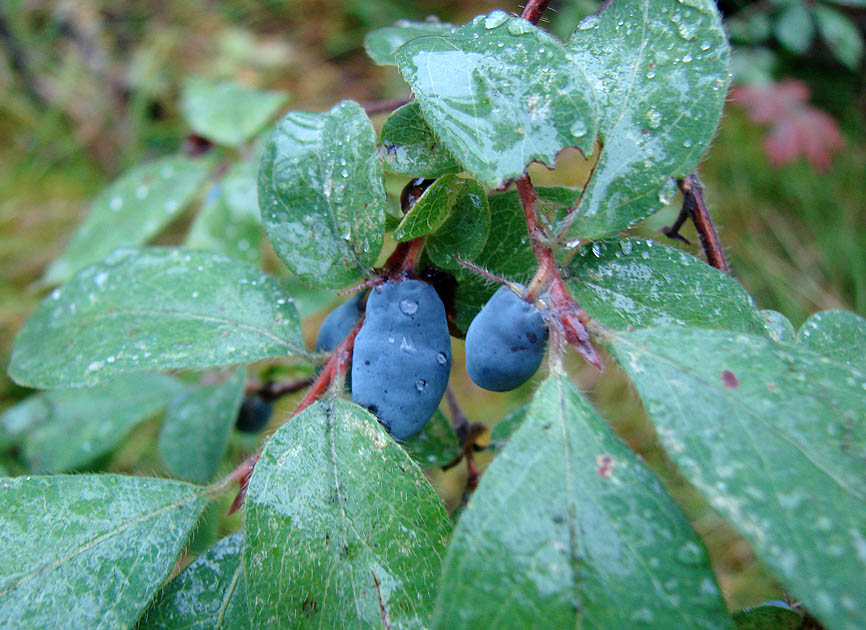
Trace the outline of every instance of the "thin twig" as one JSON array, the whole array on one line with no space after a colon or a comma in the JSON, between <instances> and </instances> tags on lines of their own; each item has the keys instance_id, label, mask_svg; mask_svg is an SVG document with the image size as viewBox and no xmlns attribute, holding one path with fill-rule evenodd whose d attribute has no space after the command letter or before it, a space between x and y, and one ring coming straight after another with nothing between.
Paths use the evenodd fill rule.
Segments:
<instances>
[{"instance_id":1,"label":"thin twig","mask_svg":"<svg viewBox=\"0 0 866 630\"><path fill-rule=\"evenodd\" d=\"M256 395L265 400L275 400L281 397L301 390L311 385L315 380L315 376L311 376L299 380L280 382L271 382L261 385L254 383L247 384L246 391L247 394Z\"/></svg>"},{"instance_id":2,"label":"thin twig","mask_svg":"<svg viewBox=\"0 0 866 630\"><path fill-rule=\"evenodd\" d=\"M687 217L693 221L708 262L712 266L725 273L730 273L718 234L711 220L703 195L703 188L697 175L693 173L684 178L677 180L677 184L683 195L683 203L682 208L675 222L672 226L662 228L662 232L670 238L689 242L678 233Z\"/></svg>"},{"instance_id":3,"label":"thin twig","mask_svg":"<svg viewBox=\"0 0 866 630\"><path fill-rule=\"evenodd\" d=\"M549 3L549 0L529 0L523 10L520 17L527 20L533 24L537 24L546 8Z\"/></svg>"}]
</instances>

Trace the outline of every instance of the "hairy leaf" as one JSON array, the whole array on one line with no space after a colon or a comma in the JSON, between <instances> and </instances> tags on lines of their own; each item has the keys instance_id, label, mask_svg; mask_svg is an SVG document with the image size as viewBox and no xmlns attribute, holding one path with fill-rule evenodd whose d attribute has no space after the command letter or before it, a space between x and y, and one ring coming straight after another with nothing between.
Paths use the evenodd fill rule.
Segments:
<instances>
[{"instance_id":1,"label":"hairy leaf","mask_svg":"<svg viewBox=\"0 0 866 630\"><path fill-rule=\"evenodd\" d=\"M413 90L424 117L445 146L470 173L488 187L496 188L509 180L522 176L530 162L538 161L552 166L558 152L568 146L576 146L590 154L597 133L592 91L583 73L573 65L563 45L552 36L526 21L497 10L486 16L482 15L451 33L422 37L406 42L395 54L400 71Z\"/></svg>"},{"instance_id":2,"label":"hairy leaf","mask_svg":"<svg viewBox=\"0 0 866 630\"><path fill-rule=\"evenodd\" d=\"M30 477L0 480L0 619L5 627L37 630L126 628L133 626L170 572L206 502L205 490L182 482L112 475L80 475L76 476Z\"/></svg>"},{"instance_id":3,"label":"hairy leaf","mask_svg":"<svg viewBox=\"0 0 866 630\"><path fill-rule=\"evenodd\" d=\"M187 122L196 133L215 143L235 147L239 146L254 136L277 112L288 99L288 95L283 92L250 89L231 81L211 81L197 76L186 81L181 97L180 109Z\"/></svg>"},{"instance_id":4,"label":"hairy leaf","mask_svg":"<svg viewBox=\"0 0 866 630\"><path fill-rule=\"evenodd\" d=\"M540 386L524 420L500 455L489 466L456 528L443 566L442 584L436 604L433 627L439 629L520 629L581 628L602 630L646 626L658 628L730 628L730 622L703 546L674 502L636 456L614 436L607 425L563 374L554 374Z\"/></svg>"},{"instance_id":5,"label":"hairy leaf","mask_svg":"<svg viewBox=\"0 0 866 630\"><path fill-rule=\"evenodd\" d=\"M711 0L640 0L612 3L600 14L583 19L569 42L576 68L588 76L597 100L602 151L568 231L569 238L599 238L613 234L669 204L676 190L672 177L684 177L697 165L716 129L727 92L729 49L715 3Z\"/></svg>"},{"instance_id":6,"label":"hairy leaf","mask_svg":"<svg viewBox=\"0 0 866 630\"><path fill-rule=\"evenodd\" d=\"M344 100L326 113L292 112L280 121L267 144L259 169L258 181L259 201L266 232L276 252L291 270L311 285L333 288L350 283L374 264L382 247L386 201L382 167L378 157L374 129L359 104Z\"/></svg>"},{"instance_id":7,"label":"hairy leaf","mask_svg":"<svg viewBox=\"0 0 866 630\"><path fill-rule=\"evenodd\" d=\"M176 248L119 249L103 261L80 272L75 278L46 297L18 334L12 353L9 375L19 384L45 388L78 387L109 381L122 373L236 364L272 357L305 354L297 311L276 280L245 263L218 254Z\"/></svg>"},{"instance_id":8,"label":"hairy leaf","mask_svg":"<svg viewBox=\"0 0 866 630\"><path fill-rule=\"evenodd\" d=\"M734 330L759 333L765 330L764 323L751 298L737 281L685 252L647 240L625 239L620 241L596 242L582 247L568 269L568 285L573 295L591 317L607 327L619 330L630 328L677 325Z\"/></svg>"},{"instance_id":9,"label":"hairy leaf","mask_svg":"<svg viewBox=\"0 0 866 630\"><path fill-rule=\"evenodd\" d=\"M84 221L76 231L63 254L52 262L41 281L47 285L62 284L84 267L101 260L118 247L142 245L157 234L184 209L200 189L208 171L208 162L180 156L170 156L149 163L133 167L100 193L93 202Z\"/></svg>"},{"instance_id":10,"label":"hairy leaf","mask_svg":"<svg viewBox=\"0 0 866 630\"><path fill-rule=\"evenodd\" d=\"M866 373L797 346L779 345L763 337L723 331L661 328L618 334L611 339L615 356L631 377L667 451L682 473L752 546L758 556L825 626L845 630L862 627L866 614L866 600L861 596L866 562L866 493L862 479L866 478Z\"/></svg>"},{"instance_id":11,"label":"hairy leaf","mask_svg":"<svg viewBox=\"0 0 866 630\"><path fill-rule=\"evenodd\" d=\"M793 325L787 317L780 312L768 309L765 309L760 311L769 338L779 343L794 343L796 340L796 332Z\"/></svg>"},{"instance_id":12,"label":"hairy leaf","mask_svg":"<svg viewBox=\"0 0 866 630\"><path fill-rule=\"evenodd\" d=\"M815 352L851 366L866 373L866 319L852 312L837 310L829 310L815 313L804 322L797 334L797 342Z\"/></svg>"},{"instance_id":13,"label":"hairy leaf","mask_svg":"<svg viewBox=\"0 0 866 630\"><path fill-rule=\"evenodd\" d=\"M422 116L418 103L413 101L395 110L385 121L380 135L381 153L385 169L391 172L416 177L436 178L449 173L454 173L464 170L434 134Z\"/></svg>"},{"instance_id":14,"label":"hairy leaf","mask_svg":"<svg viewBox=\"0 0 866 630\"><path fill-rule=\"evenodd\" d=\"M419 469L367 411L347 401L334 399L318 402L281 427L268 442L254 470L246 499L244 560L247 583L247 602L254 628L382 628L382 606L393 628L418 627L430 612L450 524L442 504Z\"/></svg>"},{"instance_id":15,"label":"hairy leaf","mask_svg":"<svg viewBox=\"0 0 866 630\"><path fill-rule=\"evenodd\" d=\"M151 374L130 374L98 388L48 391L37 394L49 411L46 418L32 429L24 440L23 453L31 471L39 473L70 471L88 463L110 451L138 424L162 411L170 401L184 387L180 382L167 376Z\"/></svg>"},{"instance_id":16,"label":"hairy leaf","mask_svg":"<svg viewBox=\"0 0 866 630\"><path fill-rule=\"evenodd\" d=\"M243 537L241 533L236 533L221 540L193 562L161 591L138 626L138 630L251 630L245 599L245 584L241 554Z\"/></svg>"},{"instance_id":17,"label":"hairy leaf","mask_svg":"<svg viewBox=\"0 0 866 630\"><path fill-rule=\"evenodd\" d=\"M227 447L231 430L234 426L244 393L246 370L242 367L234 370L223 383L190 387L174 399L168 408L158 444L160 455L171 473L179 478L198 483L207 483L215 475Z\"/></svg>"}]
</instances>

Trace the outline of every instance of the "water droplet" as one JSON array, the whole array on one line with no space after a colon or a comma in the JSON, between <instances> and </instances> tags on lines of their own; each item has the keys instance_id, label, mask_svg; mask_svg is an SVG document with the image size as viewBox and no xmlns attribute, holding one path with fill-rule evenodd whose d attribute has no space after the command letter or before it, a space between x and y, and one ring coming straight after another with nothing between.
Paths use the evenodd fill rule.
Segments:
<instances>
[{"instance_id":1,"label":"water droplet","mask_svg":"<svg viewBox=\"0 0 866 630\"><path fill-rule=\"evenodd\" d=\"M591 247L592 252L595 257L599 258L601 255L602 251L602 247L601 243L597 242L594 242Z\"/></svg>"},{"instance_id":2,"label":"water droplet","mask_svg":"<svg viewBox=\"0 0 866 630\"><path fill-rule=\"evenodd\" d=\"M584 121L578 118L572 125L570 129L571 134L576 138L580 138L584 136L587 132L587 127Z\"/></svg>"},{"instance_id":3,"label":"water droplet","mask_svg":"<svg viewBox=\"0 0 866 630\"><path fill-rule=\"evenodd\" d=\"M703 41L700 46L700 49L704 51L708 50L711 46L710 42L708 41Z\"/></svg>"},{"instance_id":4,"label":"water droplet","mask_svg":"<svg viewBox=\"0 0 866 630\"><path fill-rule=\"evenodd\" d=\"M400 310L404 315L408 316L412 316L417 312L418 308L418 304L416 301L407 299L402 299L399 305Z\"/></svg>"},{"instance_id":5,"label":"water droplet","mask_svg":"<svg viewBox=\"0 0 866 630\"><path fill-rule=\"evenodd\" d=\"M593 29L598 27L600 23L600 17L596 15L590 15L585 18L579 22L578 27L579 30L588 30Z\"/></svg>"},{"instance_id":6,"label":"water droplet","mask_svg":"<svg viewBox=\"0 0 866 630\"><path fill-rule=\"evenodd\" d=\"M343 169L341 172L341 176L344 178L348 178L349 174L348 170L347 169Z\"/></svg>"},{"instance_id":7,"label":"water droplet","mask_svg":"<svg viewBox=\"0 0 866 630\"><path fill-rule=\"evenodd\" d=\"M696 28L692 25L684 22L678 24L677 30L681 38L685 40L690 40L694 37Z\"/></svg>"},{"instance_id":8,"label":"water droplet","mask_svg":"<svg viewBox=\"0 0 866 630\"><path fill-rule=\"evenodd\" d=\"M643 607L634 611L631 616L631 621L638 623L652 623L654 619L653 613L648 607Z\"/></svg>"},{"instance_id":9,"label":"water droplet","mask_svg":"<svg viewBox=\"0 0 866 630\"><path fill-rule=\"evenodd\" d=\"M622 240L619 244L621 250L623 254L628 255L632 253L634 244L633 241L627 240Z\"/></svg>"},{"instance_id":10,"label":"water droplet","mask_svg":"<svg viewBox=\"0 0 866 630\"><path fill-rule=\"evenodd\" d=\"M686 148L689 148L693 146L693 144L692 140L688 139L683 142L683 146Z\"/></svg>"},{"instance_id":11,"label":"water droplet","mask_svg":"<svg viewBox=\"0 0 866 630\"><path fill-rule=\"evenodd\" d=\"M654 69L649 69L646 75L646 76L648 79L652 79L653 78L656 76L656 73Z\"/></svg>"},{"instance_id":12,"label":"water droplet","mask_svg":"<svg viewBox=\"0 0 866 630\"><path fill-rule=\"evenodd\" d=\"M395 337L391 336L389 336L387 340L388 340L389 343L395 343Z\"/></svg>"},{"instance_id":13,"label":"water droplet","mask_svg":"<svg viewBox=\"0 0 866 630\"><path fill-rule=\"evenodd\" d=\"M689 63L693 60L693 56L691 54L687 53L682 57L683 64L684 63Z\"/></svg>"},{"instance_id":14,"label":"water droplet","mask_svg":"<svg viewBox=\"0 0 866 630\"><path fill-rule=\"evenodd\" d=\"M653 129L657 129L660 125L662 121L662 114L655 109L651 109L646 116L647 122L649 127Z\"/></svg>"},{"instance_id":15,"label":"water droplet","mask_svg":"<svg viewBox=\"0 0 866 630\"><path fill-rule=\"evenodd\" d=\"M702 550L696 543L689 541L680 548L677 553L677 558L683 563L691 565L696 565L701 563L703 559Z\"/></svg>"},{"instance_id":16,"label":"water droplet","mask_svg":"<svg viewBox=\"0 0 866 630\"><path fill-rule=\"evenodd\" d=\"M448 360L446 354L441 352L437 354L437 362L441 365L446 365Z\"/></svg>"},{"instance_id":17,"label":"water droplet","mask_svg":"<svg viewBox=\"0 0 866 630\"><path fill-rule=\"evenodd\" d=\"M663 183L658 193L658 199L662 204L667 205L672 202L676 193L676 183L672 178L668 178Z\"/></svg>"},{"instance_id":18,"label":"water droplet","mask_svg":"<svg viewBox=\"0 0 866 630\"><path fill-rule=\"evenodd\" d=\"M418 379L416 382L415 386L416 388L419 392L424 390L425 389L427 385L427 381L423 379Z\"/></svg>"},{"instance_id":19,"label":"water droplet","mask_svg":"<svg viewBox=\"0 0 866 630\"><path fill-rule=\"evenodd\" d=\"M493 10L484 20L484 27L489 30L499 27L508 20L509 16L505 11L499 10Z\"/></svg>"},{"instance_id":20,"label":"water droplet","mask_svg":"<svg viewBox=\"0 0 866 630\"><path fill-rule=\"evenodd\" d=\"M111 210L116 211L120 210L123 204L122 198L115 196L110 201L110 206Z\"/></svg>"},{"instance_id":21,"label":"water droplet","mask_svg":"<svg viewBox=\"0 0 866 630\"><path fill-rule=\"evenodd\" d=\"M510 34L517 36L531 32L534 28L530 22L522 18L512 18L507 25L507 29Z\"/></svg>"},{"instance_id":22,"label":"water droplet","mask_svg":"<svg viewBox=\"0 0 866 630\"><path fill-rule=\"evenodd\" d=\"M137 198L141 200L145 199L149 195L149 191L148 187L144 185L139 185L136 189L135 193Z\"/></svg>"}]
</instances>

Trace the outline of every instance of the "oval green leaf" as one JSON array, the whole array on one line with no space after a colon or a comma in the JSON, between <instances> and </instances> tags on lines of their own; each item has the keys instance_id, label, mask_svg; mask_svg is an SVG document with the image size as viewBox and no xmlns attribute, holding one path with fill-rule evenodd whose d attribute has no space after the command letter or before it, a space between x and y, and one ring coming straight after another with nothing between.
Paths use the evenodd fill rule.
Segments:
<instances>
[{"instance_id":1,"label":"oval green leaf","mask_svg":"<svg viewBox=\"0 0 866 630\"><path fill-rule=\"evenodd\" d=\"M715 131L725 100L728 85L729 48L714 0L637 0L611 3L601 14L584 18L569 42L575 66L589 77L598 101L599 129L603 147L585 193L570 220L569 238L598 238L614 234L669 204L677 190L671 178L683 178L697 165Z\"/></svg>"},{"instance_id":2,"label":"oval green leaf","mask_svg":"<svg viewBox=\"0 0 866 630\"><path fill-rule=\"evenodd\" d=\"M231 431L234 426L244 393L246 370L242 367L234 370L223 383L190 387L174 399L168 407L158 442L159 452L169 471L179 478L196 483L207 483L215 475L227 448Z\"/></svg>"},{"instance_id":3,"label":"oval green leaf","mask_svg":"<svg viewBox=\"0 0 866 630\"><path fill-rule=\"evenodd\" d=\"M193 562L161 591L138 626L138 630L251 630L245 599L245 583L241 558L243 535L236 533L219 541Z\"/></svg>"},{"instance_id":4,"label":"oval green leaf","mask_svg":"<svg viewBox=\"0 0 866 630\"><path fill-rule=\"evenodd\" d=\"M463 168L433 133L429 126L423 118L418 103L413 101L397 109L386 119L380 135L381 153L385 169L389 172L417 177L436 178L446 174L460 172Z\"/></svg>"},{"instance_id":5,"label":"oval green leaf","mask_svg":"<svg viewBox=\"0 0 866 630\"><path fill-rule=\"evenodd\" d=\"M795 343L796 339L796 332L790 320L783 314L777 311L769 309L764 309L760 311L769 338L778 343Z\"/></svg>"},{"instance_id":6,"label":"oval green leaf","mask_svg":"<svg viewBox=\"0 0 866 630\"><path fill-rule=\"evenodd\" d=\"M298 312L277 281L248 264L218 254L177 248L118 249L105 260L82 271L68 283L47 296L21 330L12 351L9 375L19 384L45 388L81 387L106 382L124 373L237 364L261 359L307 353L302 342Z\"/></svg>"},{"instance_id":7,"label":"oval green leaf","mask_svg":"<svg viewBox=\"0 0 866 630\"><path fill-rule=\"evenodd\" d=\"M168 480L106 475L83 475L77 476L29 477L0 480L0 547L0 617L6 627L35 630L132 628L156 592L169 575L206 502L205 490L188 484Z\"/></svg>"},{"instance_id":8,"label":"oval green leaf","mask_svg":"<svg viewBox=\"0 0 866 630\"><path fill-rule=\"evenodd\" d=\"M403 447L419 466L426 468L443 467L453 462L460 456L461 451L456 434L450 421L441 411L437 409L430 421L426 424L423 430L417 435L402 443Z\"/></svg>"},{"instance_id":9,"label":"oval green leaf","mask_svg":"<svg viewBox=\"0 0 866 630\"><path fill-rule=\"evenodd\" d=\"M388 436L370 413L348 401L334 399L318 402L282 426L268 442L254 470L247 495L244 520L245 538L244 560L247 583L247 602L254 628L381 628L383 607L392 627L419 627L430 614L439 574L440 561L450 529L447 513L427 480L403 449Z\"/></svg>"},{"instance_id":10,"label":"oval green leaf","mask_svg":"<svg viewBox=\"0 0 866 630\"><path fill-rule=\"evenodd\" d=\"M639 328L676 325L723 329L759 333L765 330L764 322L752 299L736 280L683 251L645 240L626 239L619 241L595 242L581 248L567 270L567 283L574 297L593 319L612 329Z\"/></svg>"},{"instance_id":11,"label":"oval green leaf","mask_svg":"<svg viewBox=\"0 0 866 630\"><path fill-rule=\"evenodd\" d=\"M71 471L89 463L113 449L139 423L161 412L173 397L183 389L182 383L168 376L151 374L132 374L120 378L104 386L90 389L54 390L38 394L50 411L45 420L37 424L24 440L23 453L31 471L39 473Z\"/></svg>"},{"instance_id":12,"label":"oval green leaf","mask_svg":"<svg viewBox=\"0 0 866 630\"><path fill-rule=\"evenodd\" d=\"M195 249L200 249L217 252L249 263L257 266L261 264L260 244L261 240L260 221L252 220L247 216L237 216L229 205L226 194L221 185L217 184L211 189L201 211L196 215L185 240L185 246Z\"/></svg>"},{"instance_id":13,"label":"oval green leaf","mask_svg":"<svg viewBox=\"0 0 866 630\"><path fill-rule=\"evenodd\" d=\"M797 334L797 343L817 353L846 364L866 373L866 319L852 312L839 310L829 310L815 313L804 322Z\"/></svg>"},{"instance_id":14,"label":"oval green leaf","mask_svg":"<svg viewBox=\"0 0 866 630\"><path fill-rule=\"evenodd\" d=\"M576 69L564 47L557 39L526 21L497 10L486 16L482 15L451 33L422 37L406 42L395 54L400 71L413 90L424 117L445 146L470 173L489 188L498 188L505 182L522 176L527 166L535 160L553 166L557 153L567 146L577 146L587 154L592 151L597 131L592 91L582 72Z\"/></svg>"},{"instance_id":15,"label":"oval green leaf","mask_svg":"<svg viewBox=\"0 0 866 630\"><path fill-rule=\"evenodd\" d=\"M179 156L170 156L149 163L133 167L100 193L93 202L85 219L76 231L63 254L51 263L42 279L43 284L52 285L63 283L84 267L101 260L116 248L144 244L171 222L190 202L199 190L209 171L209 162Z\"/></svg>"},{"instance_id":16,"label":"oval green leaf","mask_svg":"<svg viewBox=\"0 0 866 630\"><path fill-rule=\"evenodd\" d=\"M288 96L285 92L250 89L231 81L212 81L198 77L189 79L185 84L181 96L180 110L193 131L216 144L238 147L251 138L268 122L287 101Z\"/></svg>"},{"instance_id":17,"label":"oval green leaf","mask_svg":"<svg viewBox=\"0 0 866 630\"><path fill-rule=\"evenodd\" d=\"M866 373L799 347L777 344L765 337L710 330L662 328L617 334L612 340L615 357L632 379L668 453L681 472L752 546L756 554L823 624L838 630L856 630L866 619L866 600L861 596L866 565L866 418Z\"/></svg>"},{"instance_id":18,"label":"oval green leaf","mask_svg":"<svg viewBox=\"0 0 866 630\"><path fill-rule=\"evenodd\" d=\"M357 103L345 100L326 113L292 112L279 122L264 151L258 174L259 203L266 232L276 252L291 270L310 284L328 288L343 286L355 280L375 263L383 243L386 199L384 188L384 175L378 155L374 130L367 116Z\"/></svg>"},{"instance_id":19,"label":"oval green leaf","mask_svg":"<svg viewBox=\"0 0 866 630\"><path fill-rule=\"evenodd\" d=\"M444 565L432 628L444 630L587 628L603 630L615 628L728 628L732 627L702 544L672 499L636 456L612 434L608 426L563 374L546 379L533 399L526 418L485 473L455 529Z\"/></svg>"}]
</instances>

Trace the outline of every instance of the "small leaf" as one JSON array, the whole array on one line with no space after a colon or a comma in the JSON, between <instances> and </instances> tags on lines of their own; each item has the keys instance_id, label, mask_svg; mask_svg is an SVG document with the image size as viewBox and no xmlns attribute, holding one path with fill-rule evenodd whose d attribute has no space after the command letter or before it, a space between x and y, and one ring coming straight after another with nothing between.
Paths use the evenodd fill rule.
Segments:
<instances>
[{"instance_id":1,"label":"small leaf","mask_svg":"<svg viewBox=\"0 0 866 630\"><path fill-rule=\"evenodd\" d=\"M276 281L248 264L216 254L178 248L119 249L105 260L80 272L75 278L46 297L21 330L12 351L9 375L19 384L45 388L78 387L106 382L123 373L237 364L265 358L305 354L296 308Z\"/></svg>"},{"instance_id":2,"label":"small leaf","mask_svg":"<svg viewBox=\"0 0 866 630\"><path fill-rule=\"evenodd\" d=\"M378 156L373 127L360 106L352 101L343 101L326 113L292 112L279 122L265 149L258 175L259 202L266 232L276 252L291 270L310 284L328 288L342 286L355 280L376 262L383 240L386 201L382 167Z\"/></svg>"},{"instance_id":3,"label":"small leaf","mask_svg":"<svg viewBox=\"0 0 866 630\"><path fill-rule=\"evenodd\" d=\"M0 613L5 627L51 630L85 628L97 630L132 627L169 574L207 500L204 489L176 481L107 475L6 478L0 482Z\"/></svg>"},{"instance_id":4,"label":"small leaf","mask_svg":"<svg viewBox=\"0 0 866 630\"><path fill-rule=\"evenodd\" d=\"M803 55L811 45L814 35L814 25L808 8L802 0L789 0L780 14L775 21L774 32L780 43L793 53Z\"/></svg>"},{"instance_id":5,"label":"small leaf","mask_svg":"<svg viewBox=\"0 0 866 630\"><path fill-rule=\"evenodd\" d=\"M552 36L521 18L510 17L504 11L495 11L486 16L482 15L451 33L423 37L409 41L399 48L395 54L400 71L413 90L424 117L445 146L470 173L489 188L498 188L505 182L521 176L530 162L537 161L553 166L557 152L568 146L577 146L587 154L592 152L596 133L595 111L592 92L583 73L575 69L563 45Z\"/></svg>"},{"instance_id":6,"label":"small leaf","mask_svg":"<svg viewBox=\"0 0 866 630\"><path fill-rule=\"evenodd\" d=\"M611 339L615 357L633 381L667 451L683 475L707 498L712 506L749 542L756 554L823 624L838 630L856 630L866 618L866 600L861 596L866 562L866 492L862 481L866 476L866 374L801 347L776 344L765 337L710 330L661 328L618 334Z\"/></svg>"},{"instance_id":7,"label":"small leaf","mask_svg":"<svg viewBox=\"0 0 866 630\"><path fill-rule=\"evenodd\" d=\"M143 245L176 218L198 192L208 172L208 163L203 160L195 160L181 156L169 156L150 163L133 167L100 193L93 202L85 219L72 238L63 254L51 263L42 280L45 285L62 284L84 267L101 260L117 247Z\"/></svg>"},{"instance_id":8,"label":"small leaf","mask_svg":"<svg viewBox=\"0 0 866 630\"><path fill-rule=\"evenodd\" d=\"M441 411L437 410L421 432L403 443L402 446L419 466L426 468L442 467L455 461L460 455L461 451L456 434L450 421Z\"/></svg>"},{"instance_id":9,"label":"small leaf","mask_svg":"<svg viewBox=\"0 0 866 630\"><path fill-rule=\"evenodd\" d=\"M454 270L462 268L456 256L470 261L479 255L487 241L490 228L490 214L487 196L481 186L473 180L464 180L466 183L457 198L450 214L444 223L427 239L425 252L433 263L443 269Z\"/></svg>"},{"instance_id":10,"label":"small leaf","mask_svg":"<svg viewBox=\"0 0 866 630\"><path fill-rule=\"evenodd\" d=\"M185 83L181 98L180 110L193 131L217 144L237 147L254 136L277 112L287 102L288 96L285 92L250 89L231 81L211 81L201 78L191 78Z\"/></svg>"},{"instance_id":11,"label":"small leaf","mask_svg":"<svg viewBox=\"0 0 866 630\"><path fill-rule=\"evenodd\" d=\"M284 425L269 439L252 475L246 500L244 565L247 582L247 602L254 628L381 628L380 600L393 628L416 627L429 615L438 582L440 559L451 526L442 504L421 471L366 410L345 400L333 399L316 403Z\"/></svg>"},{"instance_id":12,"label":"small leaf","mask_svg":"<svg viewBox=\"0 0 866 630\"><path fill-rule=\"evenodd\" d=\"M453 175L445 175L434 182L425 190L394 231L394 238L399 241L409 241L436 231L447 219L451 214L458 198L470 181Z\"/></svg>"},{"instance_id":13,"label":"small leaf","mask_svg":"<svg viewBox=\"0 0 866 630\"><path fill-rule=\"evenodd\" d=\"M829 310L815 313L804 322L797 335L797 342L812 351L866 372L866 319L852 312L839 310Z\"/></svg>"},{"instance_id":14,"label":"small leaf","mask_svg":"<svg viewBox=\"0 0 866 630\"><path fill-rule=\"evenodd\" d=\"M658 628L727 628L731 625L703 546L672 499L634 453L624 446L564 375L552 376L542 383L523 422L500 455L490 464L456 527L443 566L441 584L432 626L437 629L470 629L631 628L643 626Z\"/></svg>"},{"instance_id":15,"label":"small leaf","mask_svg":"<svg viewBox=\"0 0 866 630\"><path fill-rule=\"evenodd\" d=\"M161 591L137 628L139 630L251 630L245 599L246 591L241 558L242 534L236 533L219 541L210 549L199 557Z\"/></svg>"},{"instance_id":16,"label":"small leaf","mask_svg":"<svg viewBox=\"0 0 866 630\"><path fill-rule=\"evenodd\" d=\"M233 219L239 221L261 225L261 217L258 204L257 175L257 166L261 156L255 154L253 159L238 162L230 168L221 181L221 193Z\"/></svg>"},{"instance_id":17,"label":"small leaf","mask_svg":"<svg viewBox=\"0 0 866 630\"><path fill-rule=\"evenodd\" d=\"M568 232L569 238L598 238L614 234L669 204L676 190L671 178L684 177L697 165L715 131L724 104L728 83L729 49L716 5L712 0L695 0L673 3L668 0L641 0L611 3L600 15L584 18L569 42L576 67L590 78L599 106L599 131L604 145Z\"/></svg>"},{"instance_id":18,"label":"small leaf","mask_svg":"<svg viewBox=\"0 0 866 630\"><path fill-rule=\"evenodd\" d=\"M677 325L734 330L746 332L764 332L764 323L751 298L736 280L683 251L646 240L624 239L620 241L596 242L582 247L568 268L568 285L574 297L592 318L608 328L619 329Z\"/></svg>"},{"instance_id":19,"label":"small leaf","mask_svg":"<svg viewBox=\"0 0 866 630\"><path fill-rule=\"evenodd\" d=\"M803 621L801 615L794 610L783 601L775 601L763 604L734 613L733 617L737 630L801 630Z\"/></svg>"},{"instance_id":20,"label":"small leaf","mask_svg":"<svg viewBox=\"0 0 866 630\"><path fill-rule=\"evenodd\" d=\"M135 374L122 377L104 386L91 389L57 390L43 392L37 395L50 411L47 417L33 428L24 441L24 457L29 463L30 470L38 473L70 471L91 462L114 448L138 424L162 411L169 402L184 387L180 382L167 376L151 374Z\"/></svg>"},{"instance_id":21,"label":"small leaf","mask_svg":"<svg viewBox=\"0 0 866 630\"><path fill-rule=\"evenodd\" d=\"M863 56L864 46L863 38L857 25L846 15L835 9L818 4L817 3L813 8L818 30L837 59L852 71L856 71Z\"/></svg>"},{"instance_id":22,"label":"small leaf","mask_svg":"<svg viewBox=\"0 0 866 630\"><path fill-rule=\"evenodd\" d=\"M423 118L418 103L413 101L392 112L385 122L380 135L381 151L385 169L389 172L417 177L436 178L446 174L459 172L463 169L451 154L435 136L429 126Z\"/></svg>"},{"instance_id":23,"label":"small leaf","mask_svg":"<svg viewBox=\"0 0 866 630\"><path fill-rule=\"evenodd\" d=\"M439 34L447 34L455 30L453 25L437 21L413 22L406 20L400 20L394 26L378 28L367 33L364 39L365 50L370 58L378 65L396 65L394 54L396 50L406 42L421 36Z\"/></svg>"},{"instance_id":24,"label":"small leaf","mask_svg":"<svg viewBox=\"0 0 866 630\"><path fill-rule=\"evenodd\" d=\"M227 198L219 184L212 188L202 210L196 215L185 241L187 247L217 252L258 266L261 262L260 245L261 238L259 221L252 221L248 217L240 218L236 217L227 203Z\"/></svg>"},{"instance_id":25,"label":"small leaf","mask_svg":"<svg viewBox=\"0 0 866 630\"><path fill-rule=\"evenodd\" d=\"M768 309L765 309L760 311L769 338L778 343L794 343L796 340L796 332L793 325L787 317L780 312Z\"/></svg>"},{"instance_id":26,"label":"small leaf","mask_svg":"<svg viewBox=\"0 0 866 630\"><path fill-rule=\"evenodd\" d=\"M244 393L246 370L242 367L234 370L224 382L214 385L196 386L189 388L174 399L168 408L158 444L160 455L173 475L185 480L197 483L205 483L211 480L217 470L228 445L230 432L234 426Z\"/></svg>"}]
</instances>

